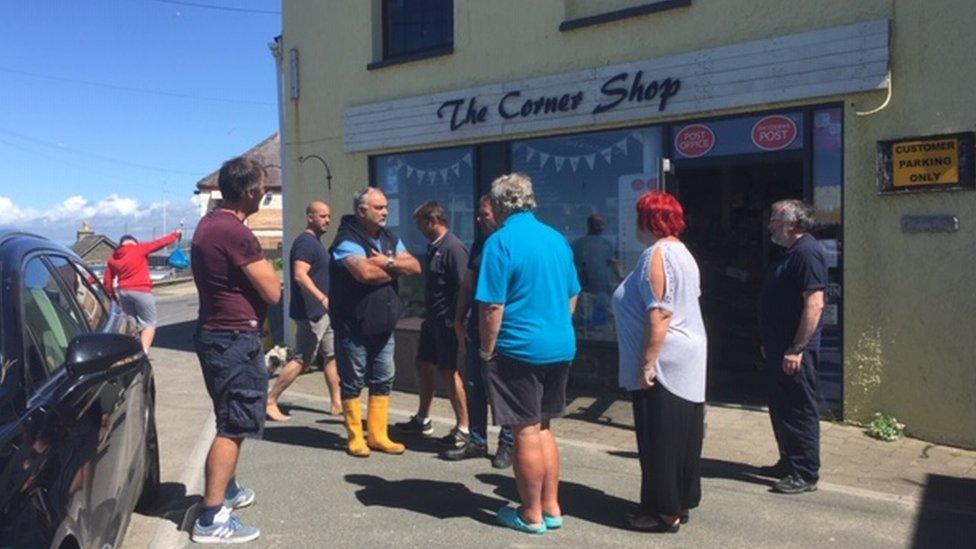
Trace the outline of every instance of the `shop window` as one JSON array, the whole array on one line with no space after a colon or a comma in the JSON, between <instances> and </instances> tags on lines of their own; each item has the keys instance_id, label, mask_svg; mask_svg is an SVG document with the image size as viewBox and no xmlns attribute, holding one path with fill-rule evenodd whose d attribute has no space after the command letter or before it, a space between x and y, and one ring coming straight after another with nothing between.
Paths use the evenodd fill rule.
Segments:
<instances>
[{"instance_id":1,"label":"shop window","mask_svg":"<svg viewBox=\"0 0 976 549\"><path fill-rule=\"evenodd\" d=\"M453 0L383 0L383 59L392 59L451 47L453 43Z\"/></svg>"},{"instance_id":2,"label":"shop window","mask_svg":"<svg viewBox=\"0 0 976 549\"><path fill-rule=\"evenodd\" d=\"M820 362L818 369L821 404L821 411L837 417L842 409L843 395L843 363L842 359L843 339L843 241L842 220L843 152L843 107L832 107L818 110L812 112L813 170L813 198L818 224L815 234L824 248L828 266L828 282L823 319Z\"/></svg>"},{"instance_id":3,"label":"shop window","mask_svg":"<svg viewBox=\"0 0 976 549\"><path fill-rule=\"evenodd\" d=\"M636 199L647 190L657 189L661 147L661 129L654 127L644 129L593 133L513 142L511 146L512 170L531 176L538 205L536 214L543 221L563 233L572 245L582 288L576 322L577 334L580 339L594 341L615 341L616 337L609 298L621 280L634 266L644 247L636 238Z\"/></svg>"},{"instance_id":4,"label":"shop window","mask_svg":"<svg viewBox=\"0 0 976 549\"><path fill-rule=\"evenodd\" d=\"M469 247L475 238L474 217L475 197L474 147L459 147L432 151L377 156L373 158L373 167L376 184L387 196L389 203L389 215L386 226L399 235L407 249L423 263L427 248L428 241L417 228L412 217L414 211L426 201L437 200L447 212L451 230ZM406 277L400 281L401 294L408 304L408 316L420 316L424 311L423 277Z\"/></svg>"}]
</instances>

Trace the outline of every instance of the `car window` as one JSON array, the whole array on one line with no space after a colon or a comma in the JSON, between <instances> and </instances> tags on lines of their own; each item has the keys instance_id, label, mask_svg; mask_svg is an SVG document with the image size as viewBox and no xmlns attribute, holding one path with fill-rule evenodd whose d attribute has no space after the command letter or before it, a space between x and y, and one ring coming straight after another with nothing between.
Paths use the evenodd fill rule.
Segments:
<instances>
[{"instance_id":1,"label":"car window","mask_svg":"<svg viewBox=\"0 0 976 549\"><path fill-rule=\"evenodd\" d=\"M36 341L39 358L48 372L53 373L63 366L70 341L83 330L84 323L73 306L74 296L65 293L57 279L39 257L28 260L23 272L22 295L25 328ZM69 263L68 268L73 270Z\"/></svg>"},{"instance_id":2,"label":"car window","mask_svg":"<svg viewBox=\"0 0 976 549\"><path fill-rule=\"evenodd\" d=\"M74 271L69 273L59 268L57 262L60 258L51 258L52 264L67 277L73 276L77 279L73 284L76 289L76 299L79 306L93 331L101 331L107 320L108 316L107 312L111 307L111 303L104 290L95 277L88 269L79 263L73 262Z\"/></svg>"}]
</instances>

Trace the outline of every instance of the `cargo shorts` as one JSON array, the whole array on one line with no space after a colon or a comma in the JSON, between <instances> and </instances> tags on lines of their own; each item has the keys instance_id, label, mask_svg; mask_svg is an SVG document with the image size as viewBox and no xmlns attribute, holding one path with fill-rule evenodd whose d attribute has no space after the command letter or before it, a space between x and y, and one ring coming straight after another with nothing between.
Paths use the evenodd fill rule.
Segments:
<instances>
[{"instance_id":1,"label":"cargo shorts","mask_svg":"<svg viewBox=\"0 0 976 549\"><path fill-rule=\"evenodd\" d=\"M193 339L208 393L212 401L218 435L230 438L253 438L258 439L262 438L265 419L269 374L264 362L260 332L252 332L199 330Z\"/></svg>"}]
</instances>

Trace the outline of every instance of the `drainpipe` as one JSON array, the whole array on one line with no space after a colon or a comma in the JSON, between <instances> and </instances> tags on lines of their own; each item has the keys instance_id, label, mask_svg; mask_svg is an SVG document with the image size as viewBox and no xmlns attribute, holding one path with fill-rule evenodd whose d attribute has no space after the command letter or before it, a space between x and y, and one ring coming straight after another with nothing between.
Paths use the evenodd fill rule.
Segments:
<instances>
[{"instance_id":1,"label":"drainpipe","mask_svg":"<svg viewBox=\"0 0 976 549\"><path fill-rule=\"evenodd\" d=\"M288 165L286 161L285 116L286 107L283 71L282 35L278 35L268 45L270 52L275 59L279 126L278 130L279 146L279 162L281 175L282 195L282 274L285 281L290 280L290 267L288 260L291 244L285 233L286 224L285 220L290 218L290 211L288 197L288 193L290 186ZM293 331L288 329L289 308L290 302L291 284L284 283L282 301L282 318L284 325L283 331L286 345L294 348Z\"/></svg>"}]
</instances>

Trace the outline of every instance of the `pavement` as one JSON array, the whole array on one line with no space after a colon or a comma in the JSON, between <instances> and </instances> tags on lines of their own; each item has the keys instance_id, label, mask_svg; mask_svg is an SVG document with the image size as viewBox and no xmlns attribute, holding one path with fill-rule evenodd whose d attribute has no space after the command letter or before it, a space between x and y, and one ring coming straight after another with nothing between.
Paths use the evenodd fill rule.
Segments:
<instances>
[{"instance_id":1,"label":"pavement","mask_svg":"<svg viewBox=\"0 0 976 549\"><path fill-rule=\"evenodd\" d=\"M976 530L976 452L942 446L908 438L889 443L868 438L860 427L822 421L822 479L819 492L790 497L768 493L772 480L757 475L759 466L773 463L777 457L767 415L762 411L708 405L703 460L703 502L688 524L674 536L650 536L623 530L621 518L635 506L640 480L629 402L623 394L571 395L567 417L553 421L562 452L561 500L567 517L566 528L536 538L496 527L493 512L515 496L511 472L491 469L487 459L448 464L436 458L436 446L429 440L407 438L408 452L402 456L375 455L363 460L344 455L345 431L340 417L326 415L329 405L321 372L302 375L282 398L282 407L294 417L289 423L268 424L264 441L246 442L237 475L260 495L255 506L238 513L264 532L254 547L354 545L447 547L468 544L491 547L683 545L737 547L772 546L908 547L971 546ZM164 495L156 513L133 515L123 547L184 547L188 542L186 531L202 489L202 462L213 431L210 407L190 344L196 297L191 285L175 285L157 291L162 324L152 353L158 388L157 420L160 439ZM416 394L392 394L391 423L407 418L416 406ZM449 403L436 398L433 413L437 434L447 433L452 424Z\"/></svg>"}]
</instances>

